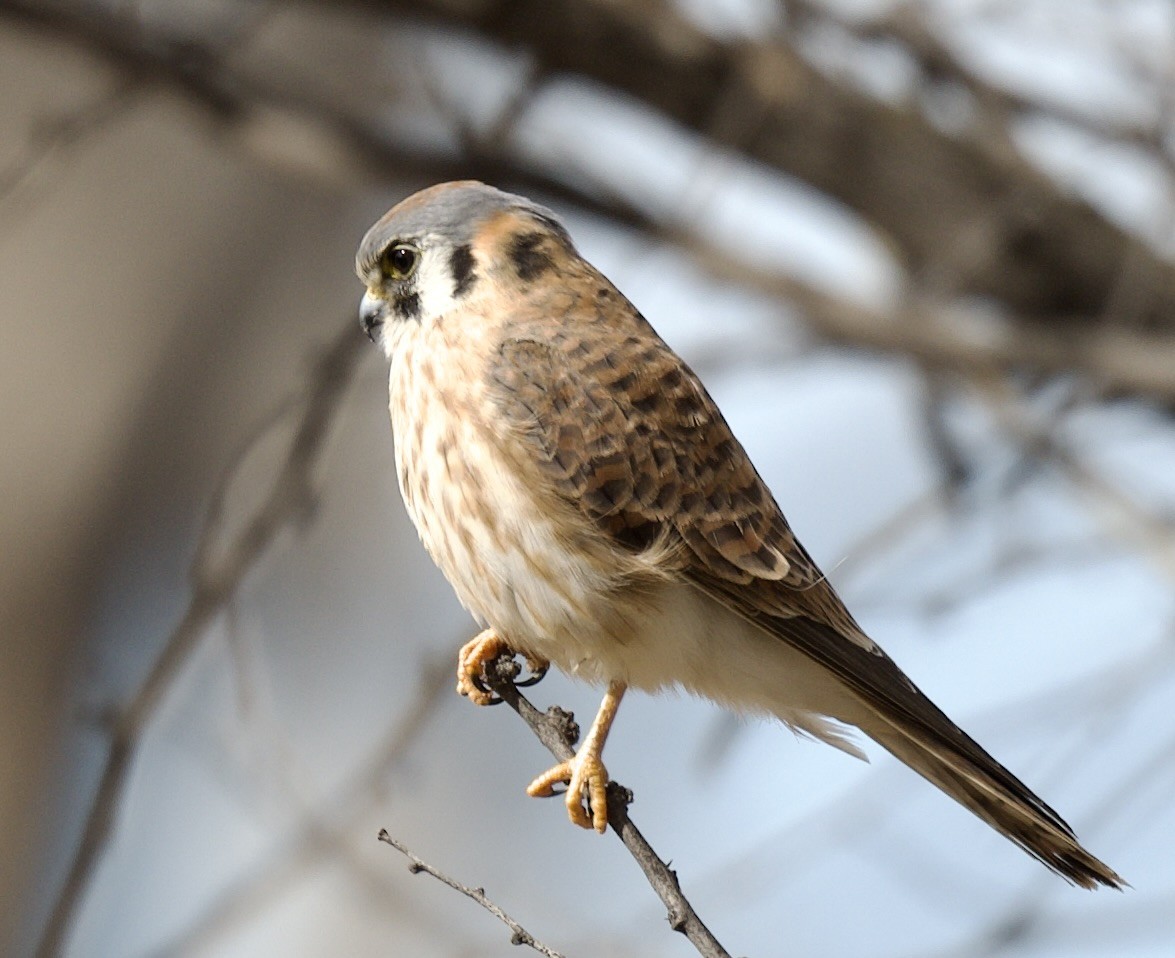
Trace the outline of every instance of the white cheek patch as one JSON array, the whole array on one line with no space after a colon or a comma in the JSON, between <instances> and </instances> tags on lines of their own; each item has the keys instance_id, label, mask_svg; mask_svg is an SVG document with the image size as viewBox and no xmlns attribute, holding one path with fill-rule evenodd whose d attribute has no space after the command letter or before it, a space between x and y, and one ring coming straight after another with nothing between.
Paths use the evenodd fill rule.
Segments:
<instances>
[{"instance_id":1,"label":"white cheek patch","mask_svg":"<svg viewBox=\"0 0 1175 958\"><path fill-rule=\"evenodd\" d=\"M456 306L455 283L450 264L447 250L434 248L423 251L416 275L415 290L420 302L420 321L428 322L450 311Z\"/></svg>"}]
</instances>

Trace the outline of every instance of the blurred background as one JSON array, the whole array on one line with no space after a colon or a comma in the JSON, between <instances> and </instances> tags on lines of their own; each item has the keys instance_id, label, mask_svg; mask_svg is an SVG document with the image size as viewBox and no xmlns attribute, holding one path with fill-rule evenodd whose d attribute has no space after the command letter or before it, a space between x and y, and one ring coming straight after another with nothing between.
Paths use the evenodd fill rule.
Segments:
<instances>
[{"instance_id":1,"label":"blurred background","mask_svg":"<svg viewBox=\"0 0 1175 958\"><path fill-rule=\"evenodd\" d=\"M45 956L516 956L506 928L375 840L381 826L433 865L488 893L536 937L567 956L692 955L621 845L569 827L561 803L528 800L522 789L550 758L509 710L477 710L451 692L454 653L474 630L418 544L395 491L384 360L359 332L352 254L368 224L407 193L447 178L476 177L547 203L565 218L582 252L614 280L704 378L806 544L864 625L944 709L1063 813L1089 847L1134 884L1125 894L1073 890L870 744L871 765L683 697L629 697L608 747L609 771L635 792L632 815L731 954L764 956L1170 956L1175 923L1175 8L1164 0L459 0L0 1L0 470L0 953ZM550 675L531 698L591 716L599 693Z\"/></svg>"}]
</instances>

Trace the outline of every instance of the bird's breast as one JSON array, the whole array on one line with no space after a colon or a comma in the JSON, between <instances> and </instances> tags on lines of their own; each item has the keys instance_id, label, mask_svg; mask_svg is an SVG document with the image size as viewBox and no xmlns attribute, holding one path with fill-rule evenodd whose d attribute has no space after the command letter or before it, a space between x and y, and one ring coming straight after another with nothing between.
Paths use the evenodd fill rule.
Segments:
<instances>
[{"instance_id":1,"label":"bird's breast","mask_svg":"<svg viewBox=\"0 0 1175 958\"><path fill-rule=\"evenodd\" d=\"M408 512L428 553L447 577L463 605L484 625L494 628L512 647L544 656L569 671L580 671L590 678L609 678L613 670L599 665L600 649L626 639L629 629L616 598L625 592L624 573L600 546L596 531L577 511L534 480L538 470L528 471L525 447L502 428L486 383L487 362L497 343L470 324L463 324L464 336L442 328L412 324L399 331L393 345L389 397L399 486Z\"/></svg>"}]
</instances>

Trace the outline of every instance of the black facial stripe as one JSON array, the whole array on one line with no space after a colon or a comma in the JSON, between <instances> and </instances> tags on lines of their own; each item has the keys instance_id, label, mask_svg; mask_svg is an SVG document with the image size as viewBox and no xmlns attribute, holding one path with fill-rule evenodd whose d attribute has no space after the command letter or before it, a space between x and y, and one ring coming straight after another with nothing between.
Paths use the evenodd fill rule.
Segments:
<instances>
[{"instance_id":1,"label":"black facial stripe","mask_svg":"<svg viewBox=\"0 0 1175 958\"><path fill-rule=\"evenodd\" d=\"M450 268L454 282L454 294L456 298L464 297L472 288L478 279L475 270L475 262L470 245L461 245L454 249L450 258Z\"/></svg>"},{"instance_id":2,"label":"black facial stripe","mask_svg":"<svg viewBox=\"0 0 1175 958\"><path fill-rule=\"evenodd\" d=\"M529 281L554 268L554 261L551 256L543 247L545 234L537 232L519 234L513 237L507 252L519 278L524 281Z\"/></svg>"},{"instance_id":3,"label":"black facial stripe","mask_svg":"<svg viewBox=\"0 0 1175 958\"><path fill-rule=\"evenodd\" d=\"M419 293L414 292L400 297L396 299L394 305L397 312L402 319L419 319L421 312L421 303Z\"/></svg>"}]
</instances>

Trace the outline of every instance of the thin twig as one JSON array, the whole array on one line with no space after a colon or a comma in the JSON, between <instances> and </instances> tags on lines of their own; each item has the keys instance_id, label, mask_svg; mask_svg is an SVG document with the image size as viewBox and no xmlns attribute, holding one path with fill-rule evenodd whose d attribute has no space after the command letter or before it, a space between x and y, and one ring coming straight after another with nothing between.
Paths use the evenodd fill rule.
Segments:
<instances>
[{"instance_id":1,"label":"thin twig","mask_svg":"<svg viewBox=\"0 0 1175 958\"><path fill-rule=\"evenodd\" d=\"M349 319L346 329L323 351L313 367L302 416L285 461L266 498L234 540L213 559L208 548L200 547L191 573L192 589L188 606L142 685L114 720L110 750L71 868L50 916L36 954L40 958L59 956L96 866L113 833L135 751L161 700L209 627L233 599L244 580L283 529L304 518L314 498L315 470L341 404L341 396L353 377L363 342Z\"/></svg>"},{"instance_id":2,"label":"thin twig","mask_svg":"<svg viewBox=\"0 0 1175 958\"><path fill-rule=\"evenodd\" d=\"M628 806L632 798L631 792L613 781L608 785L608 823L638 863L650 884L667 909L670 926L687 938L703 958L730 958L729 954L702 921L682 891L675 872L657 855L629 817ZM574 756L573 744L578 736L578 730L570 714L556 707L542 713L519 691L514 682L519 673L519 666L510 655L504 654L485 667L483 675L486 686L501 697L526 723L531 730L558 760L567 761Z\"/></svg>"},{"instance_id":3,"label":"thin twig","mask_svg":"<svg viewBox=\"0 0 1175 958\"><path fill-rule=\"evenodd\" d=\"M525 945L550 958L566 958L562 954L550 948L538 940L485 895L484 888L472 888L457 881L422 860L389 834L386 829L381 829L378 839L394 848L410 860L409 870L414 874L424 872L479 904L511 929L511 943L515 945Z\"/></svg>"},{"instance_id":4,"label":"thin twig","mask_svg":"<svg viewBox=\"0 0 1175 958\"><path fill-rule=\"evenodd\" d=\"M355 853L352 844L360 822L365 820L377 806L383 807L383 792L395 769L405 762L427 722L432 721L452 687L451 655L447 654L427 660L415 685L415 695L374 748L338 788L331 799L314 802L313 807L300 809L300 816L270 857L228 884L186 928L151 953L156 958L178 958L215 953L227 937L279 899L316 868L331 863L344 864L360 885L385 911L390 908L386 874ZM439 922L427 921L423 913L402 908L396 919L417 924L427 933L438 934L443 930ZM285 779L278 784L282 794L294 803L306 805L294 782Z\"/></svg>"}]
</instances>

